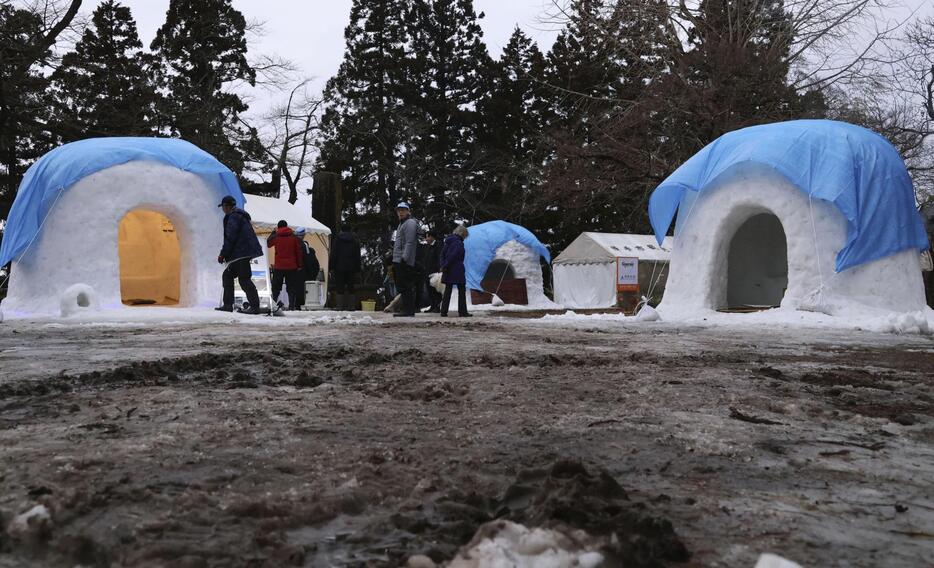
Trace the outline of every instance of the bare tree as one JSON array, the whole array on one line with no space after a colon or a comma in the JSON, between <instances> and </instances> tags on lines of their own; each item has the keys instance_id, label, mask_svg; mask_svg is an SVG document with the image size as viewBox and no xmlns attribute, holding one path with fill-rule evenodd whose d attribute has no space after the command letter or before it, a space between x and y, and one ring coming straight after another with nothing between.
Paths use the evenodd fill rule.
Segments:
<instances>
[{"instance_id":1,"label":"bare tree","mask_svg":"<svg viewBox=\"0 0 934 568\"><path fill-rule=\"evenodd\" d=\"M875 74L880 66L893 62L893 54L886 43L896 37L910 17L899 20L887 16L900 6L895 0L784 0L781 14L789 23L783 40L770 46L782 55L783 62L793 71L789 82L799 91L820 89L839 83L864 78ZM757 34L771 25L774 13L763 9L764 0L723 0L728 42L742 46L755 42ZM689 37L707 26L702 13L702 1L666 0L670 46L674 52L683 54ZM551 6L541 18L542 24L552 27L569 21L572 3L582 0L551 0ZM603 17L592 22L592 27L610 39L615 32L604 27L614 19ZM655 3L623 0L629 10L656 11ZM608 12L615 10L620 2L606 2L604 10Z\"/></svg>"},{"instance_id":2,"label":"bare tree","mask_svg":"<svg viewBox=\"0 0 934 568\"><path fill-rule=\"evenodd\" d=\"M241 122L253 132L267 159L264 169L272 175L271 188L276 189L284 179L289 190L289 202L295 204L300 186L306 180L311 180L313 162L316 155L316 134L320 126L320 112L323 100L309 93L310 80L306 79L297 84L290 92L285 103L275 108L258 123L252 126L241 118Z\"/></svg>"}]
</instances>

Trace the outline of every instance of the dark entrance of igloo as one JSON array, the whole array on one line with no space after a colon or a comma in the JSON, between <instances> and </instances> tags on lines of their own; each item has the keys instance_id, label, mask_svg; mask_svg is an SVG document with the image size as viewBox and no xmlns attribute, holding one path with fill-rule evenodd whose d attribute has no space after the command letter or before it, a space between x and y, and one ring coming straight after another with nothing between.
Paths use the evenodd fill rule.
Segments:
<instances>
[{"instance_id":1,"label":"dark entrance of igloo","mask_svg":"<svg viewBox=\"0 0 934 568\"><path fill-rule=\"evenodd\" d=\"M788 284L787 240L782 224L776 216L770 213L760 213L746 220L735 233L730 243L728 261L727 308L755 307L774 307L780 305Z\"/></svg>"},{"instance_id":2,"label":"dark entrance of igloo","mask_svg":"<svg viewBox=\"0 0 934 568\"><path fill-rule=\"evenodd\" d=\"M514 279L515 277L515 273L510 263L506 260L500 259L496 259L491 262L487 269L483 278L483 282L490 281L500 281Z\"/></svg>"}]
</instances>

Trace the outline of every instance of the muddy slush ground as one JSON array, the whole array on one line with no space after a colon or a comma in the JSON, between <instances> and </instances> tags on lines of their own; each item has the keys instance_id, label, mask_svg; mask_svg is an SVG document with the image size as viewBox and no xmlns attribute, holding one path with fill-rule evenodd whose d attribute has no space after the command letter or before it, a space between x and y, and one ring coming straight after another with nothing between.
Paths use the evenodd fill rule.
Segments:
<instances>
[{"instance_id":1,"label":"muddy slush ground","mask_svg":"<svg viewBox=\"0 0 934 568\"><path fill-rule=\"evenodd\" d=\"M371 325L315 325L281 328L248 324L68 326L10 321L0 326L0 522L0 566L400 566L414 553L449 561L485 522L501 517L534 526L566 526L619 537L607 565L646 566L752 566L760 552L772 551L808 566L934 566L934 341L926 337L826 331L688 329L656 324L642 326L563 324L489 317L443 322L427 317L403 324L382 319ZM49 509L51 521L15 531L13 518L40 503Z\"/></svg>"}]
</instances>

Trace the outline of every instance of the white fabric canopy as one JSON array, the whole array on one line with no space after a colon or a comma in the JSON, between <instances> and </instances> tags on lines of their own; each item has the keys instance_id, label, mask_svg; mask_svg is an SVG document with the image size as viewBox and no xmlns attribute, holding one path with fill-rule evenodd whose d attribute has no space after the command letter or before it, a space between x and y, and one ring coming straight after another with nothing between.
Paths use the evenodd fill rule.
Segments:
<instances>
[{"instance_id":1,"label":"white fabric canopy","mask_svg":"<svg viewBox=\"0 0 934 568\"><path fill-rule=\"evenodd\" d=\"M553 269L555 302L571 309L594 308L608 308L616 305L616 265L615 261L607 263L577 264L555 264Z\"/></svg>"},{"instance_id":2,"label":"white fabric canopy","mask_svg":"<svg viewBox=\"0 0 934 568\"><path fill-rule=\"evenodd\" d=\"M311 211L298 205L292 205L287 200L246 194L245 210L249 213L255 226L262 226L270 228L275 228L279 220L285 220L291 228L304 227L307 233L330 234L330 229L312 217Z\"/></svg>"}]
</instances>

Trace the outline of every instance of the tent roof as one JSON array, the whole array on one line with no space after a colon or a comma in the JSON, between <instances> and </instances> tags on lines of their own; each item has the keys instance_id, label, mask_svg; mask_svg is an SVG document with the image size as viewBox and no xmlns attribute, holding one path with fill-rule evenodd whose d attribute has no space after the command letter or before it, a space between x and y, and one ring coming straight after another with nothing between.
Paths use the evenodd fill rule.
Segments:
<instances>
[{"instance_id":1,"label":"tent roof","mask_svg":"<svg viewBox=\"0 0 934 568\"><path fill-rule=\"evenodd\" d=\"M279 220L284 220L293 228L304 227L308 233L331 234L330 229L312 217L309 212L304 211L302 207L291 204L286 200L247 194L246 199L245 209L250 215L254 225L274 229Z\"/></svg>"},{"instance_id":2,"label":"tent roof","mask_svg":"<svg viewBox=\"0 0 934 568\"><path fill-rule=\"evenodd\" d=\"M669 261L673 242L673 237L666 237L661 246L657 244L655 236L630 234L584 232L569 245L555 260L555 264L570 264L603 263L612 261L617 257L637 257L641 260L652 261Z\"/></svg>"}]
</instances>

